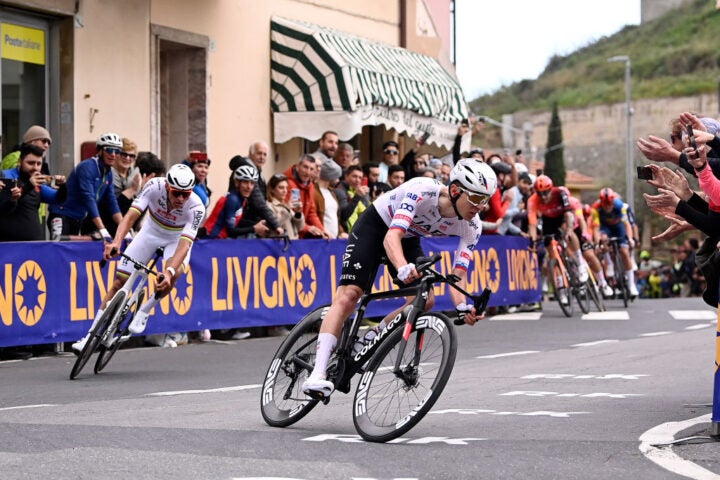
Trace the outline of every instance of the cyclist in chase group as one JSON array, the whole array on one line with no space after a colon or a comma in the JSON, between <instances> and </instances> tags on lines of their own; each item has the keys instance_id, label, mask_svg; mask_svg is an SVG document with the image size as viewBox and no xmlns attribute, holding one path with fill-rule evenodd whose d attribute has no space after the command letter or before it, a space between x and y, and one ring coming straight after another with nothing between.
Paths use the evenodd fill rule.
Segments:
<instances>
[{"instance_id":1,"label":"cyclist in chase group","mask_svg":"<svg viewBox=\"0 0 720 480\"><path fill-rule=\"evenodd\" d=\"M325 377L330 357L337 344L344 321L353 311L364 291L371 286L378 266L385 254L397 272L397 278L407 285L418 281L420 277L412 261L424 255L419 239L428 236L456 236L460 239L454 256L453 273L461 279L458 285L465 289L467 284L467 272L474 248L481 234L481 224L478 215L498 187L496 176L489 164L473 159L464 159L459 161L451 171L449 187L429 177L413 178L375 200L361 216L351 231L343 259L343 265L338 291L322 323L317 342L316 362L312 373L302 385L305 394L329 396L335 387ZM460 318L470 325L483 318L483 314L477 316L473 306L467 304L463 295L451 288L450 295ZM382 329L386 324L387 319L392 318L411 302L411 297L404 305L386 317L377 328ZM432 291L425 308L432 309L434 302ZM377 329L368 334L379 334Z\"/></svg>"},{"instance_id":2,"label":"cyclist in chase group","mask_svg":"<svg viewBox=\"0 0 720 480\"><path fill-rule=\"evenodd\" d=\"M118 252L127 233L144 212L148 210L148 218L125 252L131 258L145 264L150 260L157 249L164 248L164 257L163 280L156 285L157 296L149 298L135 315L129 327L130 333L141 334L145 329L149 313L156 304L158 300L170 292L179 276L189 264L191 248L205 214L205 208L202 201L193 191L195 176L188 165L178 164L171 167L165 177L154 178L149 181L135 200L119 225L113 241L105 245L104 258L109 259ZM118 264L116 279L104 299L89 331L96 325L108 303L129 277L134 266L123 257ZM81 352L90 333L71 346L76 353Z\"/></svg>"}]
</instances>

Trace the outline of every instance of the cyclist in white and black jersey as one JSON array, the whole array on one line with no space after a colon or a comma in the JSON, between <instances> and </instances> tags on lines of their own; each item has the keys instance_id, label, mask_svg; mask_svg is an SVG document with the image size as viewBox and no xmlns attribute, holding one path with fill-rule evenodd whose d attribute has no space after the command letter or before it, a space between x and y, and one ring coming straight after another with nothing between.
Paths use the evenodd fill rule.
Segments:
<instances>
[{"instance_id":1,"label":"cyclist in white and black jersey","mask_svg":"<svg viewBox=\"0 0 720 480\"><path fill-rule=\"evenodd\" d=\"M386 255L397 272L397 278L407 285L418 281L420 277L412 261L424 255L419 241L422 236L459 236L459 241L454 258L453 273L461 279L458 285L465 289L467 284L467 272L472 256L472 252L480 236L482 227L478 215L497 188L496 175L486 163L472 159L465 159L458 162L451 172L449 187L428 177L417 177L382 195L361 215L351 231L344 256L339 288L321 326L317 342L316 362L313 371L302 386L304 393L319 392L328 397L335 387L326 378L327 365L341 333L343 322L353 310L365 290L370 287L381 258ZM463 295L451 288L450 295L454 305L467 324L472 325L485 315L477 315L473 306L467 304ZM391 318L411 302L411 297L403 306L384 318ZM425 308L432 309L434 302L432 292Z\"/></svg>"},{"instance_id":2,"label":"cyclist in white and black jersey","mask_svg":"<svg viewBox=\"0 0 720 480\"><path fill-rule=\"evenodd\" d=\"M145 186L140 194L134 201L119 225L113 241L105 245L104 259L109 259L120 251L123 239L142 214L147 210L147 217L142 228L125 251L126 255L142 263L147 263L158 248L164 248L164 257L163 280L155 286L158 296L150 298L136 313L129 327L130 333L141 334L145 329L149 313L158 301L171 291L177 279L188 266L191 248L205 214L205 208L201 199L193 191L195 175L187 165L177 164L170 168L166 177L153 178ZM124 258L118 263L116 279L106 295L88 332L92 330L100 318L109 301L124 284L132 272L133 265ZM81 352L90 333L71 346L76 353Z\"/></svg>"}]
</instances>

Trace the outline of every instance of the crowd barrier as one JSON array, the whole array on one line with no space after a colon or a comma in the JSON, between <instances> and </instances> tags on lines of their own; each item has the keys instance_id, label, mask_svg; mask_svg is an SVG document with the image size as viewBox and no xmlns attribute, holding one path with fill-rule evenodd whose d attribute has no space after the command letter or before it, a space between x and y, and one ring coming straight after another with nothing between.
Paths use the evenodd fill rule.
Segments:
<instances>
[{"instance_id":1,"label":"crowd barrier","mask_svg":"<svg viewBox=\"0 0 720 480\"><path fill-rule=\"evenodd\" d=\"M342 240L301 240L291 242L287 248L281 240L198 240L193 247L189 273L181 276L174 290L156 306L149 320L146 334L158 333L294 324L312 309L330 302L336 290L346 241ZM103 245L99 242L2 243L3 266L0 275L0 347L75 341L86 333L102 298L113 281L116 263L112 261L103 269L100 265ZM541 293L536 255L528 250L528 241L519 237L483 236L474 253L474 260L469 273L469 292L479 292L486 286L492 288L491 306L518 304L540 301ZM423 238L423 248L428 253L443 253L437 268L448 273L458 240L451 238ZM388 299L377 302L368 309L367 315L382 315L399 305L400 299ZM446 285L435 287L436 309L453 309ZM375 282L375 289L396 288L383 267ZM147 289L153 290L155 278L151 276Z\"/></svg>"}]
</instances>

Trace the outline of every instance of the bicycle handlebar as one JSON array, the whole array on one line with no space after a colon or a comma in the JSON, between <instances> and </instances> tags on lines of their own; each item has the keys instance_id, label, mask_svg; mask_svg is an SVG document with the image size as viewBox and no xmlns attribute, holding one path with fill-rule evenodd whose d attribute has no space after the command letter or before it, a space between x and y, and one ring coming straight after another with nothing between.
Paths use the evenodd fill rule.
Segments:
<instances>
[{"instance_id":1,"label":"bicycle handlebar","mask_svg":"<svg viewBox=\"0 0 720 480\"><path fill-rule=\"evenodd\" d=\"M134 265L136 269L141 269L150 274L157 276L159 281L162 282L164 278L164 275L153 270L146 265L130 257L124 253L120 251L120 256L124 258L130 262ZM100 263L100 267L104 268L108 261L104 259ZM112 257L118 253L116 248L113 248L110 253Z\"/></svg>"},{"instance_id":2,"label":"bicycle handlebar","mask_svg":"<svg viewBox=\"0 0 720 480\"><path fill-rule=\"evenodd\" d=\"M446 283L456 290L473 300L473 305L476 311L476 315L480 315L486 310L492 291L486 287L480 295L473 295L463 289L456 284L460 279L458 276L451 273L446 275L439 272L431 267L443 257L439 254L435 254L430 257L418 257L416 260L416 269L420 274L427 273L422 277L429 278L430 283L442 282ZM455 319L454 324L459 326L465 324L463 320ZM400 281L394 278L395 284Z\"/></svg>"}]
</instances>

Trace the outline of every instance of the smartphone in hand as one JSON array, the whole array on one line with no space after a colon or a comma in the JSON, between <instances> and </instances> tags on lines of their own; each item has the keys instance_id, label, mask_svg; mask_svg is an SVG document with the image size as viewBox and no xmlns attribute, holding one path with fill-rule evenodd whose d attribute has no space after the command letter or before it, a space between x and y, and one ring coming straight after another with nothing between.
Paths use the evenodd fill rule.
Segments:
<instances>
[{"instance_id":1,"label":"smartphone in hand","mask_svg":"<svg viewBox=\"0 0 720 480\"><path fill-rule=\"evenodd\" d=\"M638 166L637 169L637 175L638 179L643 180L653 180L653 170L648 166Z\"/></svg>"},{"instance_id":2,"label":"smartphone in hand","mask_svg":"<svg viewBox=\"0 0 720 480\"><path fill-rule=\"evenodd\" d=\"M296 188L292 188L294 189L291 189L291 203L296 203L300 201L300 190Z\"/></svg>"},{"instance_id":3,"label":"smartphone in hand","mask_svg":"<svg viewBox=\"0 0 720 480\"><path fill-rule=\"evenodd\" d=\"M698 157L698 151L697 144L696 142L692 125L688 124L686 126L686 130L687 132L689 145L694 149L696 157L697 155Z\"/></svg>"}]
</instances>

